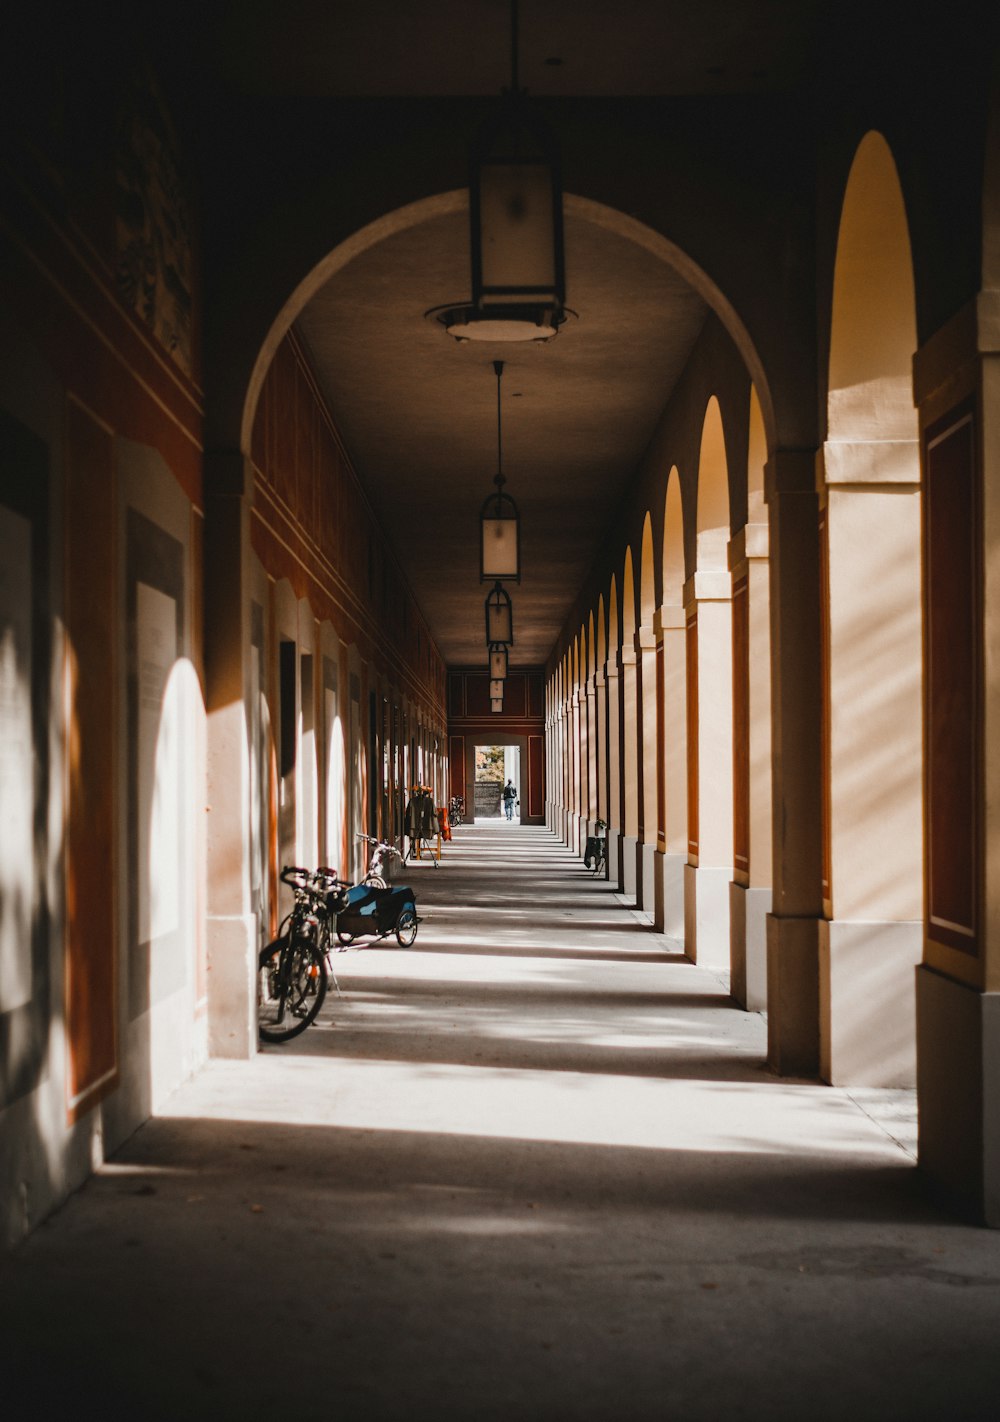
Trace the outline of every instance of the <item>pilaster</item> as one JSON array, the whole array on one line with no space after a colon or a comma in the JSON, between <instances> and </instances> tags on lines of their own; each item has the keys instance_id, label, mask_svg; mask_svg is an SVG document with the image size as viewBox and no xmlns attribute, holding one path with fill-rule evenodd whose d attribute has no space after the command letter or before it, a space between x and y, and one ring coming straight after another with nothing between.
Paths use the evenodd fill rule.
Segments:
<instances>
[{"instance_id":1,"label":"pilaster","mask_svg":"<svg viewBox=\"0 0 1000 1422\"><path fill-rule=\"evenodd\" d=\"M816 1076L819 1069L819 922L822 916L821 602L820 598L818 500L814 482L815 450L776 450L765 470L770 532L773 778L773 904L767 927L768 957L767 981L769 1056L770 1065L782 1075Z\"/></svg>"}]
</instances>

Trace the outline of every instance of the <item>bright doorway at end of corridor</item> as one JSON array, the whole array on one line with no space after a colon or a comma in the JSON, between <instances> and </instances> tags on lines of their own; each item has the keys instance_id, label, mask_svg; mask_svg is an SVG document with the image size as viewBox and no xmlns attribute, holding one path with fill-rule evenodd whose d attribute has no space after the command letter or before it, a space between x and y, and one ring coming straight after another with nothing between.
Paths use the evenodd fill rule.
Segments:
<instances>
[{"instance_id":1,"label":"bright doorway at end of corridor","mask_svg":"<svg viewBox=\"0 0 1000 1422\"><path fill-rule=\"evenodd\" d=\"M520 747L516 745L477 745L475 749L475 820L499 820L520 823Z\"/></svg>"}]
</instances>

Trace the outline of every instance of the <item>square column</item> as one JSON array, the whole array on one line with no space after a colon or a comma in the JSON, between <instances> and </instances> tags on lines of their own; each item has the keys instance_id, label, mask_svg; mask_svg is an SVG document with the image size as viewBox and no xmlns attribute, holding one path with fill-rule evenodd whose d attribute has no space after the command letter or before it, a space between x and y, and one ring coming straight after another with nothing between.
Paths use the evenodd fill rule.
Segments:
<instances>
[{"instance_id":1,"label":"square column","mask_svg":"<svg viewBox=\"0 0 1000 1422\"><path fill-rule=\"evenodd\" d=\"M815 487L815 450L776 450L765 471L770 534L770 582L772 663L773 903L767 922L767 984L769 1063L780 1075L817 1076L819 1067L819 925L823 914L822 885L821 622L818 499Z\"/></svg>"},{"instance_id":2,"label":"square column","mask_svg":"<svg viewBox=\"0 0 1000 1422\"><path fill-rule=\"evenodd\" d=\"M689 692L689 715L688 750L688 861L685 867L685 951L698 965L730 968L730 919L729 888L733 874L732 634L730 577L727 571L698 572L684 587L687 620Z\"/></svg>"},{"instance_id":3,"label":"square column","mask_svg":"<svg viewBox=\"0 0 1000 1422\"><path fill-rule=\"evenodd\" d=\"M641 626L636 633L635 644L640 675L641 697L641 801L639 821L639 844L637 862L637 903L648 913L653 914L655 922L658 814L657 765L658 751L657 648L656 635L653 626Z\"/></svg>"},{"instance_id":4,"label":"square column","mask_svg":"<svg viewBox=\"0 0 1000 1422\"><path fill-rule=\"evenodd\" d=\"M750 522L730 541L728 553L733 593L733 648L734 670L733 711L734 757L734 878L730 887L732 995L748 1011L765 1011L767 1003L767 916L771 908L771 692L770 611L767 524Z\"/></svg>"},{"instance_id":5,"label":"square column","mask_svg":"<svg viewBox=\"0 0 1000 1422\"><path fill-rule=\"evenodd\" d=\"M257 1052L256 990L259 925L251 906L251 750L249 742L250 648L251 644L249 508L252 496L252 469L240 453L234 452L205 456L205 650L207 719L207 974L210 1054L217 1057L248 1058Z\"/></svg>"},{"instance_id":6,"label":"square column","mask_svg":"<svg viewBox=\"0 0 1000 1422\"><path fill-rule=\"evenodd\" d=\"M639 830L640 782L637 656L634 645L622 648L619 655L619 663L621 670L621 700L622 788L624 817L622 847L622 892L633 899L637 898Z\"/></svg>"},{"instance_id":7,"label":"square column","mask_svg":"<svg viewBox=\"0 0 1000 1422\"><path fill-rule=\"evenodd\" d=\"M688 854L687 688L686 679L686 625L684 608L679 605L660 608L658 615L662 636L663 683L662 771L663 827L663 849L661 866L662 930L667 936L683 941L685 929L684 883Z\"/></svg>"},{"instance_id":8,"label":"square column","mask_svg":"<svg viewBox=\"0 0 1000 1422\"><path fill-rule=\"evenodd\" d=\"M596 821L600 816L598 805L598 740L596 676L590 676L586 686L587 765L587 834L592 835L595 830Z\"/></svg>"}]
</instances>

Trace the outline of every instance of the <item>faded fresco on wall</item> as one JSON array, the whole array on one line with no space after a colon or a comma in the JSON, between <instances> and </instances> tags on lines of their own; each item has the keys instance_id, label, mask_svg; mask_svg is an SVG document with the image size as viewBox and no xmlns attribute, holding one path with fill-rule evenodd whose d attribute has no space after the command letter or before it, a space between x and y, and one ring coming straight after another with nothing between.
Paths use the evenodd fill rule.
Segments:
<instances>
[{"instance_id":1,"label":"faded fresco on wall","mask_svg":"<svg viewBox=\"0 0 1000 1422\"><path fill-rule=\"evenodd\" d=\"M151 71L138 72L120 113L116 173L116 237L118 293L125 305L140 317L187 375L192 372L192 263L190 215L179 175L177 147L163 98Z\"/></svg>"}]
</instances>

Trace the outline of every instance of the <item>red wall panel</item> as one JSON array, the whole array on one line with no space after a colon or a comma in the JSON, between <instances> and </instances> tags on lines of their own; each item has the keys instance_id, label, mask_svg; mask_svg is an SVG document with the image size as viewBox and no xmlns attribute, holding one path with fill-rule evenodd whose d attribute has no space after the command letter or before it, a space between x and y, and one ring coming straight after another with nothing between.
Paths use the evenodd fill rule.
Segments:
<instances>
[{"instance_id":1,"label":"red wall panel","mask_svg":"<svg viewBox=\"0 0 1000 1422\"><path fill-rule=\"evenodd\" d=\"M114 531L115 509L112 436L79 406L70 403L67 420L66 549L66 612L70 683L68 847L66 881L67 921L66 1012L67 1016L69 1113L74 1120L117 1084L116 935L115 896L109 889L115 857L114 669L115 665Z\"/></svg>"},{"instance_id":2,"label":"red wall panel","mask_svg":"<svg viewBox=\"0 0 1000 1422\"><path fill-rule=\"evenodd\" d=\"M976 459L974 414L967 405L925 431L925 554L927 615L925 625L926 806L928 875L927 889L929 937L972 956L979 956L978 897L978 801L976 788L979 759L978 715L979 677L977 648L979 639Z\"/></svg>"}]
</instances>

